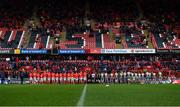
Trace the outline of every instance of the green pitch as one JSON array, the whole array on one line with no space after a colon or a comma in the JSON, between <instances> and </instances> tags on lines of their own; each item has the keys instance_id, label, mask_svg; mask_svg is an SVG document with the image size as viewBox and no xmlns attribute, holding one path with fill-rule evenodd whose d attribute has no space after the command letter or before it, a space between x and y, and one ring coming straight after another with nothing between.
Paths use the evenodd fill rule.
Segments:
<instances>
[{"instance_id":1,"label":"green pitch","mask_svg":"<svg viewBox=\"0 0 180 107\"><path fill-rule=\"evenodd\" d=\"M111 85L108 87L104 86L106 85L98 84L88 84L86 90L84 89L84 85L0 85L0 106L9 106L14 105L18 106L22 105L29 106L29 105L34 106L32 105L40 106L44 105L48 106L49 105L54 106L52 105L73 106L77 106L78 103L80 99L82 100L81 102L85 106L103 106L108 105L108 106L112 105L116 106L123 105L123 106L128 105L132 105L136 106L141 105L156 106L161 105L161 106L165 105L170 106L176 106L176 105L180 106L180 85L124 85L120 84L116 85ZM81 98L82 94L84 91L84 96L83 101Z\"/></svg>"}]
</instances>

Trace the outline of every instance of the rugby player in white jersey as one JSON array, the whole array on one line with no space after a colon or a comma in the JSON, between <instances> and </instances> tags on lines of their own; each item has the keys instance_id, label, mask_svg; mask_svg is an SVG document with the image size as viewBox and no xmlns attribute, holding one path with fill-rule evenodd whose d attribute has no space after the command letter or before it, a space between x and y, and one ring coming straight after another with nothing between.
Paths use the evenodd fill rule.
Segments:
<instances>
[{"instance_id":1,"label":"rugby player in white jersey","mask_svg":"<svg viewBox=\"0 0 180 107\"><path fill-rule=\"evenodd\" d=\"M162 83L162 72L159 71L158 73L159 75L159 83Z\"/></svg>"},{"instance_id":2,"label":"rugby player in white jersey","mask_svg":"<svg viewBox=\"0 0 180 107\"><path fill-rule=\"evenodd\" d=\"M109 83L109 80L107 72L103 75L105 75L105 83Z\"/></svg>"},{"instance_id":3,"label":"rugby player in white jersey","mask_svg":"<svg viewBox=\"0 0 180 107\"><path fill-rule=\"evenodd\" d=\"M104 73L102 71L101 76L101 83L104 83Z\"/></svg>"},{"instance_id":4,"label":"rugby player in white jersey","mask_svg":"<svg viewBox=\"0 0 180 107\"><path fill-rule=\"evenodd\" d=\"M123 83L127 83L127 75L125 71L123 74Z\"/></svg>"},{"instance_id":5,"label":"rugby player in white jersey","mask_svg":"<svg viewBox=\"0 0 180 107\"><path fill-rule=\"evenodd\" d=\"M118 74L119 73L115 72L115 83L116 83L120 82L118 80Z\"/></svg>"},{"instance_id":6,"label":"rugby player in white jersey","mask_svg":"<svg viewBox=\"0 0 180 107\"><path fill-rule=\"evenodd\" d=\"M122 70L119 74L119 82L122 83L123 83L123 74Z\"/></svg>"},{"instance_id":7,"label":"rugby player in white jersey","mask_svg":"<svg viewBox=\"0 0 180 107\"><path fill-rule=\"evenodd\" d=\"M111 71L110 76L110 83L113 83L114 77L114 75Z\"/></svg>"},{"instance_id":8,"label":"rugby player in white jersey","mask_svg":"<svg viewBox=\"0 0 180 107\"><path fill-rule=\"evenodd\" d=\"M130 83L131 81L131 72L127 72L127 82Z\"/></svg>"}]
</instances>

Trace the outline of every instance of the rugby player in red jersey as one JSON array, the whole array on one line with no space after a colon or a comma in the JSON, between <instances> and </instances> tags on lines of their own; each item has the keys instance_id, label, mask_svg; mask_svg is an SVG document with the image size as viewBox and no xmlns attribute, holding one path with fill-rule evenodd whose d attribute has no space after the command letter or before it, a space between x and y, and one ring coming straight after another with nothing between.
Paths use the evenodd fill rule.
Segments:
<instances>
[{"instance_id":1,"label":"rugby player in red jersey","mask_svg":"<svg viewBox=\"0 0 180 107\"><path fill-rule=\"evenodd\" d=\"M57 83L59 83L59 74L57 73L55 74L56 82Z\"/></svg>"},{"instance_id":2,"label":"rugby player in red jersey","mask_svg":"<svg viewBox=\"0 0 180 107\"><path fill-rule=\"evenodd\" d=\"M38 72L36 75L36 80L37 78L36 83L39 83L40 78L40 74Z\"/></svg>"},{"instance_id":3,"label":"rugby player in red jersey","mask_svg":"<svg viewBox=\"0 0 180 107\"><path fill-rule=\"evenodd\" d=\"M74 84L74 75L73 71L70 75L71 79L71 83Z\"/></svg>"},{"instance_id":4,"label":"rugby player in red jersey","mask_svg":"<svg viewBox=\"0 0 180 107\"><path fill-rule=\"evenodd\" d=\"M70 83L71 77L71 75L68 71L67 76L67 83Z\"/></svg>"},{"instance_id":5,"label":"rugby player in red jersey","mask_svg":"<svg viewBox=\"0 0 180 107\"><path fill-rule=\"evenodd\" d=\"M48 74L48 83L51 83L51 72L46 73Z\"/></svg>"},{"instance_id":6,"label":"rugby player in red jersey","mask_svg":"<svg viewBox=\"0 0 180 107\"><path fill-rule=\"evenodd\" d=\"M66 77L67 79L66 74L67 73L63 73L62 75L63 79L63 83L66 83Z\"/></svg>"},{"instance_id":7,"label":"rugby player in red jersey","mask_svg":"<svg viewBox=\"0 0 180 107\"><path fill-rule=\"evenodd\" d=\"M62 73L59 73L59 82L62 83L63 81Z\"/></svg>"},{"instance_id":8,"label":"rugby player in red jersey","mask_svg":"<svg viewBox=\"0 0 180 107\"><path fill-rule=\"evenodd\" d=\"M41 73L40 76L40 82L42 85L44 77L44 73Z\"/></svg>"},{"instance_id":9,"label":"rugby player in red jersey","mask_svg":"<svg viewBox=\"0 0 180 107\"><path fill-rule=\"evenodd\" d=\"M83 83L83 73L81 72L80 71L78 77L79 75L79 83Z\"/></svg>"},{"instance_id":10,"label":"rugby player in red jersey","mask_svg":"<svg viewBox=\"0 0 180 107\"><path fill-rule=\"evenodd\" d=\"M32 83L33 81L33 73L31 73L33 72L29 73L29 82Z\"/></svg>"},{"instance_id":11,"label":"rugby player in red jersey","mask_svg":"<svg viewBox=\"0 0 180 107\"><path fill-rule=\"evenodd\" d=\"M87 73L85 72L83 72L83 82L86 83L87 83Z\"/></svg>"},{"instance_id":12,"label":"rugby player in red jersey","mask_svg":"<svg viewBox=\"0 0 180 107\"><path fill-rule=\"evenodd\" d=\"M76 73L78 72L74 73L75 83L78 83L78 73Z\"/></svg>"},{"instance_id":13,"label":"rugby player in red jersey","mask_svg":"<svg viewBox=\"0 0 180 107\"><path fill-rule=\"evenodd\" d=\"M33 83L36 83L36 77L37 73L35 72L33 72Z\"/></svg>"},{"instance_id":14,"label":"rugby player in red jersey","mask_svg":"<svg viewBox=\"0 0 180 107\"><path fill-rule=\"evenodd\" d=\"M52 83L55 83L55 73L53 71L51 74Z\"/></svg>"},{"instance_id":15,"label":"rugby player in red jersey","mask_svg":"<svg viewBox=\"0 0 180 107\"><path fill-rule=\"evenodd\" d=\"M43 83L47 83L47 74L45 70L43 73Z\"/></svg>"}]
</instances>

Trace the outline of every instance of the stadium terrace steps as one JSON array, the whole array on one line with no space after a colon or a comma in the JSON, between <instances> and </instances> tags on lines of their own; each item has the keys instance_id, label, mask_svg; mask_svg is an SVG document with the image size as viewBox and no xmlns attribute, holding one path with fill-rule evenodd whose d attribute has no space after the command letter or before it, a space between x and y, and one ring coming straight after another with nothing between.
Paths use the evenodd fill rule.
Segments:
<instances>
[{"instance_id":1,"label":"stadium terrace steps","mask_svg":"<svg viewBox=\"0 0 180 107\"><path fill-rule=\"evenodd\" d=\"M104 37L104 48L107 49L115 49L116 45L114 41L112 43L109 36L111 35L106 35L106 34L102 37Z\"/></svg>"},{"instance_id":2,"label":"stadium terrace steps","mask_svg":"<svg viewBox=\"0 0 180 107\"><path fill-rule=\"evenodd\" d=\"M179 40L177 37L176 33L179 31L175 29L176 30L172 31L169 29L172 28L168 25L162 24L158 26L157 25L158 29L154 31L154 36L153 34L156 43L154 43L154 45L157 44L157 48L166 49L179 49L180 45Z\"/></svg>"},{"instance_id":3,"label":"stadium terrace steps","mask_svg":"<svg viewBox=\"0 0 180 107\"><path fill-rule=\"evenodd\" d=\"M3 39L7 30L8 29L1 28L0 31L1 31L0 34L0 38Z\"/></svg>"},{"instance_id":4,"label":"stadium terrace steps","mask_svg":"<svg viewBox=\"0 0 180 107\"><path fill-rule=\"evenodd\" d=\"M45 48L48 37L47 35L41 35L41 43L43 46Z\"/></svg>"},{"instance_id":5,"label":"stadium terrace steps","mask_svg":"<svg viewBox=\"0 0 180 107\"><path fill-rule=\"evenodd\" d=\"M174 44L170 45L166 44L163 45L163 39L158 35L160 34L155 33L154 36L156 43L159 49L160 48L164 49L162 48L167 49L173 49L173 48L177 49L180 47L176 46L175 45L175 44L180 45L180 40L178 39L174 39L176 40L171 42Z\"/></svg>"},{"instance_id":6,"label":"stadium terrace steps","mask_svg":"<svg viewBox=\"0 0 180 107\"><path fill-rule=\"evenodd\" d=\"M147 47L140 45L142 44L137 43L139 44L132 44L131 41L133 38L132 39L130 34L126 34L126 41L128 48L145 48Z\"/></svg>"},{"instance_id":7,"label":"stadium terrace steps","mask_svg":"<svg viewBox=\"0 0 180 107\"><path fill-rule=\"evenodd\" d=\"M75 34L74 35L71 33L67 33L66 36L66 42L68 43L63 43L61 44L60 42L60 45L64 45L62 44L66 45L61 47L66 48L64 47L68 48L71 48L76 49L83 48L84 44L84 40L82 39L82 35L79 35L79 36Z\"/></svg>"},{"instance_id":8,"label":"stadium terrace steps","mask_svg":"<svg viewBox=\"0 0 180 107\"><path fill-rule=\"evenodd\" d=\"M37 34L37 32L33 31L31 31L31 35L29 40L29 44L28 44L27 48L33 48Z\"/></svg>"},{"instance_id":9,"label":"stadium terrace steps","mask_svg":"<svg viewBox=\"0 0 180 107\"><path fill-rule=\"evenodd\" d=\"M175 42L176 44L180 45L180 39L176 39Z\"/></svg>"},{"instance_id":10,"label":"stadium terrace steps","mask_svg":"<svg viewBox=\"0 0 180 107\"><path fill-rule=\"evenodd\" d=\"M13 40L12 39L11 48L17 48L18 46L19 41L20 43L20 39L23 33L23 31L15 31L14 33L14 37L13 35L14 39Z\"/></svg>"},{"instance_id":11,"label":"stadium terrace steps","mask_svg":"<svg viewBox=\"0 0 180 107\"><path fill-rule=\"evenodd\" d=\"M46 49L50 49L49 44L50 46L51 41L50 40L51 37L49 36L48 35L47 40L45 47Z\"/></svg>"},{"instance_id":12,"label":"stadium terrace steps","mask_svg":"<svg viewBox=\"0 0 180 107\"><path fill-rule=\"evenodd\" d=\"M158 46L156 42L154 34L151 34L152 38L152 42L154 47L155 47L157 50Z\"/></svg>"},{"instance_id":13,"label":"stadium terrace steps","mask_svg":"<svg viewBox=\"0 0 180 107\"><path fill-rule=\"evenodd\" d=\"M93 42L96 40L94 36L93 37L89 37L89 34L86 34L82 36L85 38L85 44L84 48L87 49L92 49L96 48L96 42Z\"/></svg>"},{"instance_id":14,"label":"stadium terrace steps","mask_svg":"<svg viewBox=\"0 0 180 107\"><path fill-rule=\"evenodd\" d=\"M12 40L11 38L12 41L16 39L17 34L17 30L13 30L14 32L12 36Z\"/></svg>"},{"instance_id":15,"label":"stadium terrace steps","mask_svg":"<svg viewBox=\"0 0 180 107\"><path fill-rule=\"evenodd\" d=\"M6 49L10 48L9 49L17 48L20 41L21 35L22 37L23 31L22 30L18 30L14 29L15 30L10 31L6 29L1 30L3 29L0 30L1 32L2 30L1 36L0 37L4 40L1 40L1 48L8 48Z\"/></svg>"},{"instance_id":16,"label":"stadium terrace steps","mask_svg":"<svg viewBox=\"0 0 180 107\"><path fill-rule=\"evenodd\" d=\"M45 47L46 45L46 41L47 43L48 36L44 34L41 34L37 37L39 38L36 44L36 47L34 48L38 49L43 48L47 48Z\"/></svg>"},{"instance_id":17,"label":"stadium terrace steps","mask_svg":"<svg viewBox=\"0 0 180 107\"><path fill-rule=\"evenodd\" d=\"M102 41L101 34L97 32L95 33L96 43L96 47L98 48L102 48Z\"/></svg>"},{"instance_id":18,"label":"stadium terrace steps","mask_svg":"<svg viewBox=\"0 0 180 107\"><path fill-rule=\"evenodd\" d=\"M10 48L8 44L7 46L8 42L8 38L10 37L11 33L11 31L6 31L5 36L4 34L4 39L0 41L0 47L3 48Z\"/></svg>"},{"instance_id":19,"label":"stadium terrace steps","mask_svg":"<svg viewBox=\"0 0 180 107\"><path fill-rule=\"evenodd\" d=\"M20 48L25 47L26 44L27 46L26 41L27 43L27 38L26 37L28 36L24 36L29 33L24 30L22 30L22 34L20 38L20 40L18 44L18 47L16 48Z\"/></svg>"}]
</instances>

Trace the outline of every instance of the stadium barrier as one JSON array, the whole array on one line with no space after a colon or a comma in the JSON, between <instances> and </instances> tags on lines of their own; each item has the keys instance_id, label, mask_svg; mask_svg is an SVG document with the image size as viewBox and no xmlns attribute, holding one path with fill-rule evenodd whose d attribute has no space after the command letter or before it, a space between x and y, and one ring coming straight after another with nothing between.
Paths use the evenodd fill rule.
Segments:
<instances>
[{"instance_id":1,"label":"stadium barrier","mask_svg":"<svg viewBox=\"0 0 180 107\"><path fill-rule=\"evenodd\" d=\"M156 50L154 49L103 49L102 48L101 53L109 54L107 53L116 54L127 54L125 53L130 54L139 54L143 53L152 54L156 53Z\"/></svg>"},{"instance_id":2,"label":"stadium barrier","mask_svg":"<svg viewBox=\"0 0 180 107\"><path fill-rule=\"evenodd\" d=\"M85 54L87 52L84 50L69 50L65 49L63 50L58 50L58 54Z\"/></svg>"},{"instance_id":3,"label":"stadium barrier","mask_svg":"<svg viewBox=\"0 0 180 107\"><path fill-rule=\"evenodd\" d=\"M148 54L165 53L171 53L178 54L180 53L180 49L59 49L61 50L57 50L56 52L57 56L59 54ZM53 50L43 49L0 49L0 54L53 54L52 51Z\"/></svg>"},{"instance_id":4,"label":"stadium barrier","mask_svg":"<svg viewBox=\"0 0 180 107\"><path fill-rule=\"evenodd\" d=\"M175 80L174 79L173 84L180 84L180 79L179 80Z\"/></svg>"}]
</instances>

